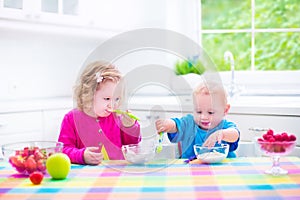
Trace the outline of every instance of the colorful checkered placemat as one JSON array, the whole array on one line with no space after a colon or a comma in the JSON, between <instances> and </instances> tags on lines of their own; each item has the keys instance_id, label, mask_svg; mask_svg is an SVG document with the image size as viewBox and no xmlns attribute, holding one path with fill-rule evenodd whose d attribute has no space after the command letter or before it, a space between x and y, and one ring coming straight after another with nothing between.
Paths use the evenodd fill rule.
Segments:
<instances>
[{"instance_id":1,"label":"colorful checkered placemat","mask_svg":"<svg viewBox=\"0 0 300 200\"><path fill-rule=\"evenodd\" d=\"M300 158L296 157L286 157L282 158L280 163L283 168L289 171L289 175L277 176L266 175L264 171L271 167L271 160L267 157L250 158L244 158L226 159L226 161L220 164L187 164L182 160L174 160L155 162L144 165L135 165L129 164L124 161L105 161L103 164L96 166L72 165L71 171L67 179L58 181L51 179L47 174L41 185L33 185L28 178L18 174L5 162L0 162L0 199L16 199L20 200L25 199L93 199L300 199Z\"/></svg>"}]
</instances>

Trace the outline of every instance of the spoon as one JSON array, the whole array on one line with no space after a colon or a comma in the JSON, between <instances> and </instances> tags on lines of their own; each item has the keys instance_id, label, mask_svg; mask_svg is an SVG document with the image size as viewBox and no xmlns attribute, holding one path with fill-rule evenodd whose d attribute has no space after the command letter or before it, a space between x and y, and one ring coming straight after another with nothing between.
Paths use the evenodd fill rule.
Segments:
<instances>
[{"instance_id":1,"label":"spoon","mask_svg":"<svg viewBox=\"0 0 300 200\"><path fill-rule=\"evenodd\" d=\"M115 110L111 111L119 114L125 114L131 118L136 120L139 121L141 120L136 116L131 113L127 112L128 111L124 111L117 109Z\"/></svg>"},{"instance_id":2,"label":"spoon","mask_svg":"<svg viewBox=\"0 0 300 200\"><path fill-rule=\"evenodd\" d=\"M157 147L156 152L159 153L161 152L163 147L162 147L163 133L164 132L160 132L159 135L159 145Z\"/></svg>"}]
</instances>

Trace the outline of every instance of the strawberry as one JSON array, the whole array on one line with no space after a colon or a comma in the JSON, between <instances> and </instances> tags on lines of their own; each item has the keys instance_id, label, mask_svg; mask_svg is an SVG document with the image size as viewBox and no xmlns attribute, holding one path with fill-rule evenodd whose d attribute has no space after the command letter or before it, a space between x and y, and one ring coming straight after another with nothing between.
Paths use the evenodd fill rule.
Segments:
<instances>
[{"instance_id":1,"label":"strawberry","mask_svg":"<svg viewBox=\"0 0 300 200\"><path fill-rule=\"evenodd\" d=\"M38 160L37 163L37 168L38 170L43 172L44 171L46 170L46 166L44 161L42 160Z\"/></svg>"},{"instance_id":2,"label":"strawberry","mask_svg":"<svg viewBox=\"0 0 300 200\"><path fill-rule=\"evenodd\" d=\"M11 163L13 167L15 167L18 172L23 172L25 169L25 165L24 161L25 162L22 156L20 155L16 155L18 156L12 156L9 158L9 162Z\"/></svg>"},{"instance_id":3,"label":"strawberry","mask_svg":"<svg viewBox=\"0 0 300 200\"><path fill-rule=\"evenodd\" d=\"M28 150L28 155L33 155L35 151L33 147L30 147Z\"/></svg>"},{"instance_id":4,"label":"strawberry","mask_svg":"<svg viewBox=\"0 0 300 200\"><path fill-rule=\"evenodd\" d=\"M36 171L37 167L37 165L33 155L32 155L30 156L29 156L25 162L25 167L28 173L32 173L32 172Z\"/></svg>"},{"instance_id":5,"label":"strawberry","mask_svg":"<svg viewBox=\"0 0 300 200\"><path fill-rule=\"evenodd\" d=\"M37 151L34 152L34 157L36 161L37 161L44 158L44 156L41 152L37 150Z\"/></svg>"},{"instance_id":6,"label":"strawberry","mask_svg":"<svg viewBox=\"0 0 300 200\"><path fill-rule=\"evenodd\" d=\"M296 141L296 136L292 134L289 136L289 141Z\"/></svg>"},{"instance_id":7,"label":"strawberry","mask_svg":"<svg viewBox=\"0 0 300 200\"><path fill-rule=\"evenodd\" d=\"M29 149L28 148L24 148L23 152L22 150L21 152L21 156L24 158L30 155L28 153Z\"/></svg>"},{"instance_id":8,"label":"strawberry","mask_svg":"<svg viewBox=\"0 0 300 200\"><path fill-rule=\"evenodd\" d=\"M44 176L43 173L37 171L32 173L31 173L29 177L31 182L36 185L41 183L43 179Z\"/></svg>"}]
</instances>

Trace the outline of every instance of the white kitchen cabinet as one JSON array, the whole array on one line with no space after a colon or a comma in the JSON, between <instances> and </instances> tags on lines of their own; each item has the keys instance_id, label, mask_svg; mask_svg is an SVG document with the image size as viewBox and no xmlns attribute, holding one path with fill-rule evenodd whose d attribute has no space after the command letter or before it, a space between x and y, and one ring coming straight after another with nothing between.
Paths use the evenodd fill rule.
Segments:
<instances>
[{"instance_id":1,"label":"white kitchen cabinet","mask_svg":"<svg viewBox=\"0 0 300 200\"><path fill-rule=\"evenodd\" d=\"M117 0L54 0L56 1L48 0L0 0L0 19L18 20L26 22L33 22L71 26L95 28L101 29L105 31L112 30L118 32L131 29L140 26L150 26L154 24L159 27L165 27L166 9L167 7L164 2L160 1L132 0L123 1ZM149 11L150 15L144 12L145 9L156 11L156 15Z\"/></svg>"},{"instance_id":2,"label":"white kitchen cabinet","mask_svg":"<svg viewBox=\"0 0 300 200\"><path fill-rule=\"evenodd\" d=\"M80 15L79 12L79 0L59 0L55 1L43 0L0 0L0 18L12 20L18 20L28 22L34 22L56 24L74 25L81 26L86 23Z\"/></svg>"},{"instance_id":3,"label":"white kitchen cabinet","mask_svg":"<svg viewBox=\"0 0 300 200\"><path fill-rule=\"evenodd\" d=\"M23 141L32 140L42 140L43 133L42 122L42 113L38 111L34 112L24 112L16 113L0 114L0 145L8 143Z\"/></svg>"},{"instance_id":4,"label":"white kitchen cabinet","mask_svg":"<svg viewBox=\"0 0 300 200\"><path fill-rule=\"evenodd\" d=\"M53 29L59 33L62 31L70 34L75 31L79 32L84 35L88 35L109 38L119 33L135 29L144 28L158 28L172 30L185 34L191 38L197 39L197 29L198 1L192 1L186 2L179 0L165 1L167 0L128 0L124 1L120 0L0 0L0 27L3 23L4 26L29 30L48 30L50 24L51 32L53 32Z\"/></svg>"},{"instance_id":5,"label":"white kitchen cabinet","mask_svg":"<svg viewBox=\"0 0 300 200\"><path fill-rule=\"evenodd\" d=\"M260 129L273 129L275 133L287 132L287 133L291 134L291 133L295 134L299 139L300 137L299 127L300 121L300 117L294 116L267 115L237 114L228 114L227 119L232 121L236 123L239 128L241 132L241 140L246 141L252 141L253 137L258 137L262 136L262 134L266 132L262 131L260 132L258 131L251 131L251 128ZM300 145L300 140L298 140L298 145Z\"/></svg>"},{"instance_id":6,"label":"white kitchen cabinet","mask_svg":"<svg viewBox=\"0 0 300 200\"><path fill-rule=\"evenodd\" d=\"M240 138L241 144L238 151L240 151L240 155L245 156L251 156L253 152L256 155L261 155L261 153L256 150L253 142L255 137L260 137L266 132L265 130L270 128L274 130L275 133L280 133L285 132L296 135L297 139L297 145L294 151L289 155L300 156L300 133L299 131L300 117L291 115L289 116L272 115L268 115L238 114L228 114L227 119L232 121L236 123L241 133Z\"/></svg>"},{"instance_id":7,"label":"white kitchen cabinet","mask_svg":"<svg viewBox=\"0 0 300 200\"><path fill-rule=\"evenodd\" d=\"M44 110L43 113L43 138L44 140L53 141L57 141L60 131L62 121L66 113L70 111L71 107L70 109L64 109L48 110Z\"/></svg>"},{"instance_id":8,"label":"white kitchen cabinet","mask_svg":"<svg viewBox=\"0 0 300 200\"><path fill-rule=\"evenodd\" d=\"M59 132L61 123L64 116L73 106L73 102L71 98L51 98L49 99L37 99L18 101L13 101L1 102L0 107L0 145L7 143L23 141L34 140L52 140L56 141L58 137Z\"/></svg>"},{"instance_id":9,"label":"white kitchen cabinet","mask_svg":"<svg viewBox=\"0 0 300 200\"><path fill-rule=\"evenodd\" d=\"M0 114L0 145L8 143L24 141L35 140L40 140L57 141L60 130L61 123L64 116L71 108L67 109L44 110L32 112L22 112L16 113Z\"/></svg>"}]
</instances>

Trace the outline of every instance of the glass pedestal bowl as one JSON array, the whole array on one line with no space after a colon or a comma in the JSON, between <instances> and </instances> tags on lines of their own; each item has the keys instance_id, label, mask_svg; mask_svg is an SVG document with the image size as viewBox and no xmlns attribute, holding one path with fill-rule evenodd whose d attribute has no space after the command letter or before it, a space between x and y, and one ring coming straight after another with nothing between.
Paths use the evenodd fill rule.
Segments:
<instances>
[{"instance_id":1,"label":"glass pedestal bowl","mask_svg":"<svg viewBox=\"0 0 300 200\"><path fill-rule=\"evenodd\" d=\"M284 141L280 142L278 141L272 142L264 141L260 141L256 139L255 143L258 149L266 156L268 156L272 158L272 167L269 169L265 170L265 174L270 174L275 176L288 174L288 171L280 167L280 157L285 156L292 152L296 144L296 141Z\"/></svg>"}]
</instances>

